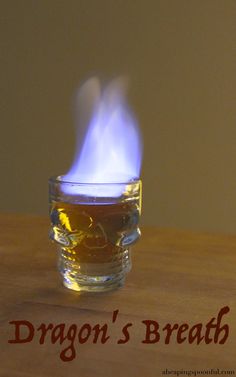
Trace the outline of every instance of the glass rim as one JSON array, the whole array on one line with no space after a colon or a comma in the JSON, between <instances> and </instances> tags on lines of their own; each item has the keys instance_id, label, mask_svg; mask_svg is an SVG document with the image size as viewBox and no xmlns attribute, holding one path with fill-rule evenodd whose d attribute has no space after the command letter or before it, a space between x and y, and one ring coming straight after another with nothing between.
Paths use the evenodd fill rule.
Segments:
<instances>
[{"instance_id":1,"label":"glass rim","mask_svg":"<svg viewBox=\"0 0 236 377\"><path fill-rule=\"evenodd\" d=\"M93 182L76 182L67 180L63 180L63 177L65 176L61 175L57 176L56 175L49 178L48 182L51 183L56 184L54 183L63 184L67 184L83 186L89 186L87 185L96 186L103 186L108 185L106 186L113 185L131 185L139 183L141 183L141 179L139 178L134 178L128 181L124 182L97 182L99 183Z\"/></svg>"}]
</instances>

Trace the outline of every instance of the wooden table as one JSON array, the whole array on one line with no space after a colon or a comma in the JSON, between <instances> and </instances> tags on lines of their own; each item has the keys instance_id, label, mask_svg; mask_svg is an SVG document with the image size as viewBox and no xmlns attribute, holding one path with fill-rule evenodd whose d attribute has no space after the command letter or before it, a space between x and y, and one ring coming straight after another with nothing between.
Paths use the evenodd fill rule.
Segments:
<instances>
[{"instance_id":1,"label":"wooden table","mask_svg":"<svg viewBox=\"0 0 236 377\"><path fill-rule=\"evenodd\" d=\"M236 236L201 233L169 229L147 228L142 229L142 238L133 250L133 267L123 288L112 292L99 294L82 294L68 290L62 286L59 274L56 269L56 255L55 246L48 241L48 218L25 215L1 215L0 254L1 258L0 325L0 376L8 377L75 376L89 377L124 376L135 376L160 377L163 370L182 370L224 369L236 371ZM205 338L197 345L188 341L188 330L184 333L187 338L179 345L176 339L177 329L172 332L169 344L165 344L165 334L162 329L167 324L180 326L185 322L190 328L197 323L203 323L203 336L205 332L205 325L225 307L229 307L230 311L223 316L221 325L226 324L229 328L229 334L225 344L205 343ZM107 324L109 338L103 345L98 337L98 343L93 343L94 337L90 337L81 345L77 336L74 342L75 356L73 360L66 362L61 360L60 354L71 342L67 339L59 345L59 340L52 344L52 329L45 335L44 344L39 344L40 333L37 329L42 323L56 325L65 324L65 335L74 323L74 330L79 332L86 323L90 326ZM29 321L35 330L33 338L30 342L18 344L7 343L15 338L15 326L9 321ZM159 327L160 339L153 344L141 343L145 338L147 326L143 320L153 320ZM122 328L129 323L133 323L128 329L130 340L122 344L116 342L122 338ZM33 332L26 326L22 326L20 335L22 339ZM112 322L113 311L119 310L116 321Z\"/></svg>"}]
</instances>

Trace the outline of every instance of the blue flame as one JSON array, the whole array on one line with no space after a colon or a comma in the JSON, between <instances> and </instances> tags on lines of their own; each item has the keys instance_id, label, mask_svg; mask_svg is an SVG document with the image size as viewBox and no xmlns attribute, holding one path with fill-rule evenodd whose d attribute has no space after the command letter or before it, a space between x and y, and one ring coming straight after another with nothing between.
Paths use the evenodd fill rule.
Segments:
<instances>
[{"instance_id":1,"label":"blue flame","mask_svg":"<svg viewBox=\"0 0 236 377\"><path fill-rule=\"evenodd\" d=\"M84 140L81 149L77 151L74 161L68 173L64 175L63 180L78 183L119 183L128 182L139 178L140 174L142 158L142 145L141 138L137 122L126 104L119 84L115 81L101 93L94 95L95 87L90 85L89 89L90 93L90 98L95 98L92 115L89 122ZM117 185L110 185L109 193L104 190L98 194L97 192L91 192L91 195L104 196L119 196L120 193ZM66 186L63 190L70 194L83 194L81 186L74 186L72 187ZM97 191L95 185L93 191Z\"/></svg>"}]
</instances>

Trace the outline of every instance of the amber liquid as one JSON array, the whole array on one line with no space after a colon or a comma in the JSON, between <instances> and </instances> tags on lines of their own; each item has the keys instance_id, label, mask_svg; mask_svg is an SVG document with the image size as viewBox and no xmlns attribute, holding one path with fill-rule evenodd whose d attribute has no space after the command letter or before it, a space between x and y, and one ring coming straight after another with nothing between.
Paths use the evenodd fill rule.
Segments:
<instances>
[{"instance_id":1,"label":"amber liquid","mask_svg":"<svg viewBox=\"0 0 236 377\"><path fill-rule=\"evenodd\" d=\"M69 273L69 280L89 276L102 281L110 276L121 273L126 269L130 269L129 250L129 245L139 238L139 231L137 227L139 218L140 210L137 199L129 202L124 202L112 204L77 204L53 201L51 204L51 209L50 214L52 227L50 237L60 245L60 255L59 268L64 276Z\"/></svg>"}]
</instances>

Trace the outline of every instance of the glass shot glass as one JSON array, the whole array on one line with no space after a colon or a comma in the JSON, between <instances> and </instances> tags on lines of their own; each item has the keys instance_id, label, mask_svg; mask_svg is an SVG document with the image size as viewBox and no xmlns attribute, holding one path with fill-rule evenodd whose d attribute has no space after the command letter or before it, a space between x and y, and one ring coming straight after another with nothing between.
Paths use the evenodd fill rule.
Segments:
<instances>
[{"instance_id":1,"label":"glass shot glass","mask_svg":"<svg viewBox=\"0 0 236 377\"><path fill-rule=\"evenodd\" d=\"M76 183L63 180L63 176L49 178L49 187L50 216L51 224L49 236L57 245L58 253L58 268L63 278L63 283L67 288L78 291L104 292L124 285L126 274L131 270L131 261L130 248L139 238L141 234L138 225L141 212L141 180L135 180L125 183Z\"/></svg>"}]
</instances>

